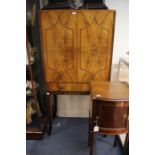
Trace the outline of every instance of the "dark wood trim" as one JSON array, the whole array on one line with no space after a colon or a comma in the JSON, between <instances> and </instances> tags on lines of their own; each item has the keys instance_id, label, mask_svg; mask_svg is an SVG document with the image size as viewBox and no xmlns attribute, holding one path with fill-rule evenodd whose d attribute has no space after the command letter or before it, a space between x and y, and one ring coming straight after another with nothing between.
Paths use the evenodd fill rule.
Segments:
<instances>
[{"instance_id":1,"label":"dark wood trim","mask_svg":"<svg viewBox=\"0 0 155 155\"><path fill-rule=\"evenodd\" d=\"M90 132L89 131L91 131L91 122L90 109L89 111L89 115L88 126L88 146L90 146Z\"/></svg>"},{"instance_id":2,"label":"dark wood trim","mask_svg":"<svg viewBox=\"0 0 155 155\"><path fill-rule=\"evenodd\" d=\"M51 93L51 94L58 95L90 95L90 92L89 91L83 92L79 91L81 92L75 91L70 91L72 92L68 91L47 91Z\"/></svg>"},{"instance_id":3,"label":"dark wood trim","mask_svg":"<svg viewBox=\"0 0 155 155\"><path fill-rule=\"evenodd\" d=\"M53 117L55 120L57 113L57 95L55 94L53 94L54 101L53 106Z\"/></svg>"},{"instance_id":4,"label":"dark wood trim","mask_svg":"<svg viewBox=\"0 0 155 155\"><path fill-rule=\"evenodd\" d=\"M40 9L40 12L48 12L52 11L59 12L65 12L63 11L68 12L81 12L81 11L85 12L89 11L92 12L90 11L94 12L94 11L98 12L103 11L107 12L107 10L103 9L76 9L78 10L74 9ZM112 12L112 13L117 11L109 9L108 8L108 12Z\"/></svg>"},{"instance_id":5,"label":"dark wood trim","mask_svg":"<svg viewBox=\"0 0 155 155\"><path fill-rule=\"evenodd\" d=\"M111 43L112 41L111 46L112 44L111 51L111 57L110 64L109 77L109 82L111 79L111 75L112 67L112 63L113 49L114 43L115 29L115 24L116 16L116 12L117 11L113 10L114 14L114 18L113 22L114 24L113 25L112 32L112 36Z\"/></svg>"},{"instance_id":6,"label":"dark wood trim","mask_svg":"<svg viewBox=\"0 0 155 155\"><path fill-rule=\"evenodd\" d=\"M48 128L48 135L51 135L52 129L53 113L52 108L50 101L52 101L50 99L50 95L52 95L48 92L46 92L46 104L47 110L46 108L47 112L47 116Z\"/></svg>"},{"instance_id":7,"label":"dark wood trim","mask_svg":"<svg viewBox=\"0 0 155 155\"><path fill-rule=\"evenodd\" d=\"M42 140L44 135L44 131L40 129L36 128L27 128L26 133L26 140Z\"/></svg>"},{"instance_id":8,"label":"dark wood trim","mask_svg":"<svg viewBox=\"0 0 155 155\"><path fill-rule=\"evenodd\" d=\"M43 52L44 54L43 45L43 37L42 32L41 19L41 15L42 11L40 9L38 13L39 13L39 26L40 40L40 45L41 53L40 51L41 56L42 66L41 66L43 70L43 74L44 82L45 80L46 81L45 68L44 56ZM47 88L47 83L45 82L45 87L47 92L48 91Z\"/></svg>"},{"instance_id":9,"label":"dark wood trim","mask_svg":"<svg viewBox=\"0 0 155 155\"><path fill-rule=\"evenodd\" d=\"M32 132L34 133L26 133L26 140L42 140L43 138L43 133L42 132L38 133Z\"/></svg>"},{"instance_id":10,"label":"dark wood trim","mask_svg":"<svg viewBox=\"0 0 155 155\"><path fill-rule=\"evenodd\" d=\"M90 155L93 155L93 150L94 138L94 132L92 130L90 133L90 153L89 151Z\"/></svg>"},{"instance_id":11,"label":"dark wood trim","mask_svg":"<svg viewBox=\"0 0 155 155\"><path fill-rule=\"evenodd\" d=\"M129 143L129 134L126 135L124 146L122 143L121 139L119 135L117 135L118 142L121 147L122 153L122 155L128 155L130 154L126 154L126 150L127 146Z\"/></svg>"},{"instance_id":12,"label":"dark wood trim","mask_svg":"<svg viewBox=\"0 0 155 155\"><path fill-rule=\"evenodd\" d=\"M123 149L123 155L129 155L125 152L127 151L127 147L130 147L128 146L129 144L129 134L130 133L126 134L125 143Z\"/></svg>"},{"instance_id":13,"label":"dark wood trim","mask_svg":"<svg viewBox=\"0 0 155 155\"><path fill-rule=\"evenodd\" d=\"M112 101L116 102L117 101L128 102L129 100L129 98L119 99L112 98L114 99L105 98L101 97L102 98L92 97L92 100L96 100L101 101L101 100L108 101Z\"/></svg>"}]
</instances>

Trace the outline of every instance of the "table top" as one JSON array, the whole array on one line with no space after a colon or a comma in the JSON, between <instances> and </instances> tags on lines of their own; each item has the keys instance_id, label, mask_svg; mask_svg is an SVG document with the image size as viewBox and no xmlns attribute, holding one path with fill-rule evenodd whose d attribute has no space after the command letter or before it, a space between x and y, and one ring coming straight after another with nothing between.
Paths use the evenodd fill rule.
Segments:
<instances>
[{"instance_id":1,"label":"table top","mask_svg":"<svg viewBox=\"0 0 155 155\"><path fill-rule=\"evenodd\" d=\"M91 87L91 98L94 99L102 100L107 101L105 100L110 101L128 101L129 99L129 87L127 83L125 82L116 82L104 81L98 82L93 81L93 83L92 81L90 85Z\"/></svg>"}]
</instances>

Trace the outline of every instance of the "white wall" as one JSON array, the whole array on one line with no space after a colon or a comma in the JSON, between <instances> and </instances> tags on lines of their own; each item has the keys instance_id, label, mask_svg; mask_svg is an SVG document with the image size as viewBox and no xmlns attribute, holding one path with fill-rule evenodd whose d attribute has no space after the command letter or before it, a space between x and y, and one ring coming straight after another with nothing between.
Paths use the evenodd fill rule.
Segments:
<instances>
[{"instance_id":1,"label":"white wall","mask_svg":"<svg viewBox=\"0 0 155 155\"><path fill-rule=\"evenodd\" d=\"M58 101L57 110L58 108L57 114L58 116L69 117L88 117L89 115L89 107L91 102L90 97L90 95L59 95L58 97Z\"/></svg>"},{"instance_id":2,"label":"white wall","mask_svg":"<svg viewBox=\"0 0 155 155\"><path fill-rule=\"evenodd\" d=\"M119 59L119 57L125 55L125 54L129 49L129 0L106 0L106 3L109 8L109 9L116 10L116 15L115 32L114 40L113 57L113 64L118 63Z\"/></svg>"},{"instance_id":3,"label":"white wall","mask_svg":"<svg viewBox=\"0 0 155 155\"><path fill-rule=\"evenodd\" d=\"M116 80L117 74L117 69L115 64L118 64L119 60L119 57L125 55L125 54L129 49L129 1L127 0L106 0L106 3L109 8L109 9L116 10L116 20L115 29L114 46L113 50L112 73L111 80ZM88 117L88 113L90 101L90 97L89 96L69 95L59 95L58 98L58 109L57 114L58 116L67 117Z\"/></svg>"}]
</instances>

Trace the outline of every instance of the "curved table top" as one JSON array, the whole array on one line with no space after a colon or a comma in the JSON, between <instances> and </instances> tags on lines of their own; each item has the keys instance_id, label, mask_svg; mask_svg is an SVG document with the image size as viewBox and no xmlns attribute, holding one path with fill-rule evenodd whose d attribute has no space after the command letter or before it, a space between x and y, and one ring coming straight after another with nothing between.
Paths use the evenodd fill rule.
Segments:
<instances>
[{"instance_id":1,"label":"curved table top","mask_svg":"<svg viewBox=\"0 0 155 155\"><path fill-rule=\"evenodd\" d=\"M104 81L98 82L92 81L90 85L91 89L91 98L94 99L108 101L128 101L129 99L129 87L127 83L125 82L120 82Z\"/></svg>"}]
</instances>

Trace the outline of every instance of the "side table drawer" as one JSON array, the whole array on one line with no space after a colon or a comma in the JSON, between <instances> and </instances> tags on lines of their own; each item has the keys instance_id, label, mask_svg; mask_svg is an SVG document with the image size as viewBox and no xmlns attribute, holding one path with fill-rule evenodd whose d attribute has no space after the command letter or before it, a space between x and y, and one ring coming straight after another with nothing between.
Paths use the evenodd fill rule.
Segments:
<instances>
[{"instance_id":1,"label":"side table drawer","mask_svg":"<svg viewBox=\"0 0 155 155\"><path fill-rule=\"evenodd\" d=\"M123 126L124 121L125 121L128 116L128 106L129 102L127 101L103 101L95 100L93 101L92 118L92 122L94 123L97 119L98 117L98 124L100 127L113 128L118 128L119 126Z\"/></svg>"}]
</instances>

